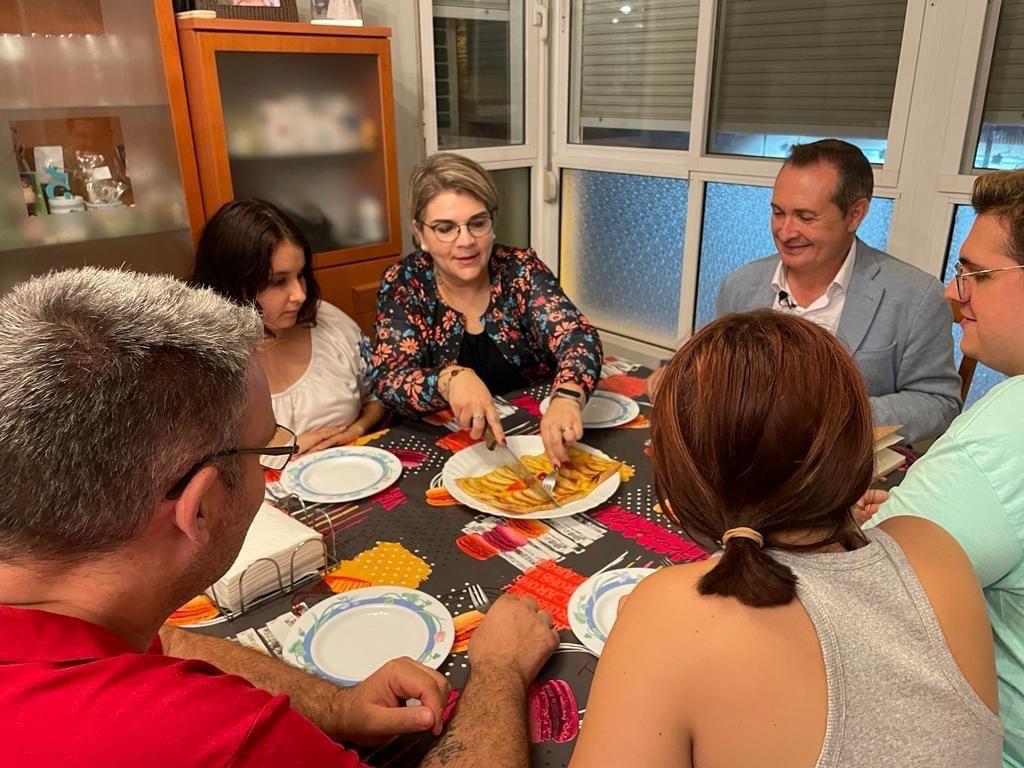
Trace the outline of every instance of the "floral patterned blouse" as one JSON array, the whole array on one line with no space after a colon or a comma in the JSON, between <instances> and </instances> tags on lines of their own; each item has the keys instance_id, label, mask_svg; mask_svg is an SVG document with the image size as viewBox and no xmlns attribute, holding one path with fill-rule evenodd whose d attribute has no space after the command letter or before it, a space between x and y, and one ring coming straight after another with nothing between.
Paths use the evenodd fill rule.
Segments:
<instances>
[{"instance_id":1,"label":"floral patterned blouse","mask_svg":"<svg viewBox=\"0 0 1024 768\"><path fill-rule=\"evenodd\" d=\"M597 331L562 291L558 281L533 250L494 245L489 263L491 288L489 305L483 317L484 329L507 360L519 369L526 380L533 382L553 378L556 385L576 382L589 396L599 379L603 351ZM374 394L390 408L407 415L430 413L448 406L437 387L439 372L456 363L465 331L463 315L445 304L438 294L432 257L417 250L385 271L378 297L375 330L368 373Z\"/></svg>"}]
</instances>

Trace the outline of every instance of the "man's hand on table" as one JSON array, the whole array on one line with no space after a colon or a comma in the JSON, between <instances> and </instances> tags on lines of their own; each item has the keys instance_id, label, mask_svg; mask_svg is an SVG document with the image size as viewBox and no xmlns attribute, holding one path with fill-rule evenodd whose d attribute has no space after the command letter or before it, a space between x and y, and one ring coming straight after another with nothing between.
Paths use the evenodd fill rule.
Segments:
<instances>
[{"instance_id":1,"label":"man's hand on table","mask_svg":"<svg viewBox=\"0 0 1024 768\"><path fill-rule=\"evenodd\" d=\"M537 609L536 600L504 595L490 607L484 620L471 638L468 652L471 663L470 678L459 700L459 708L444 737L436 743L421 764L421 768L475 768L484 764L492 768L526 768L529 764L529 733L527 725L527 689L558 645L558 635L550 626L550 616Z\"/></svg>"},{"instance_id":2,"label":"man's hand on table","mask_svg":"<svg viewBox=\"0 0 1024 768\"><path fill-rule=\"evenodd\" d=\"M440 732L450 687L444 676L407 658L390 661L361 683L351 688L343 688L266 655L227 640L208 636L165 625L159 632L165 655L209 662L225 673L237 675L274 695L285 694L290 697L292 707L311 721L332 738L364 745L375 745L401 733ZM420 700L423 706L405 707L405 701L414 698Z\"/></svg>"},{"instance_id":3,"label":"man's hand on table","mask_svg":"<svg viewBox=\"0 0 1024 768\"><path fill-rule=\"evenodd\" d=\"M332 730L350 741L360 745L371 746L385 742L394 735L430 731L439 736L443 726L443 713L449 699L450 685L443 675L405 657L390 661L361 683L353 687L337 691L335 711L337 720ZM421 706L404 706L407 699L419 699Z\"/></svg>"},{"instance_id":4,"label":"man's hand on table","mask_svg":"<svg viewBox=\"0 0 1024 768\"><path fill-rule=\"evenodd\" d=\"M514 674L524 688L530 684L557 647L559 640L557 632L551 628L551 617L545 612L538 610L537 602L531 597L518 598L511 595L503 595L489 609L484 619L471 638L468 651L471 667L471 675L498 673Z\"/></svg>"}]
</instances>

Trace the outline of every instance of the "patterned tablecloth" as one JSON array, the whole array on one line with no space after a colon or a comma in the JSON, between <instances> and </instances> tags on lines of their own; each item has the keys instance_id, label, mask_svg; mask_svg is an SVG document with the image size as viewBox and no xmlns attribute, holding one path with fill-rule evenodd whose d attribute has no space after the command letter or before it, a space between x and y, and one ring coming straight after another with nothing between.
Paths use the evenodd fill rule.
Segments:
<instances>
[{"instance_id":1,"label":"patterned tablecloth","mask_svg":"<svg viewBox=\"0 0 1024 768\"><path fill-rule=\"evenodd\" d=\"M403 474L397 486L353 506L334 525L326 540L333 566L326 578L313 580L230 621L205 623L195 631L236 639L279 656L279 640L287 630L293 606L312 605L331 594L369 585L398 584L427 591L446 605L456 620L456 648L440 669L457 689L464 685L469 667L464 647L480 615L474 611L467 588L478 584L492 600L504 591L534 595L552 615L564 643L549 662L531 692L531 736L534 766L566 765L582 722L597 658L581 647L567 626L566 605L570 593L588 576L622 555L616 567L660 565L705 557L704 553L655 510L651 471L644 448L649 438L650 407L641 389L645 371L607 365L601 387L638 399L641 416L625 427L587 431L583 441L636 469L608 501L589 513L550 522L507 519L478 514L452 501L439 489L442 466L466 436L423 422L406 422L375 435L367 443L393 452L403 461ZM376 767L414 765L431 744L429 736L401 738L380 749L364 752L364 759ZM506 398L515 408L502 420L506 428L536 429L540 401L550 388L539 386ZM191 605L192 613L183 623L203 618L210 605Z\"/></svg>"}]
</instances>

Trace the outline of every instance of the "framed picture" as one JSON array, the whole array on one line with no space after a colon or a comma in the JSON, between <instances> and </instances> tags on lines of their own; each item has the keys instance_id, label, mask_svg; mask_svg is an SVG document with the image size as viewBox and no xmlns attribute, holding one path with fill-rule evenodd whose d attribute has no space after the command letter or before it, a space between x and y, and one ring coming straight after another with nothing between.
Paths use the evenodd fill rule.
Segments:
<instances>
[{"instance_id":1,"label":"framed picture","mask_svg":"<svg viewBox=\"0 0 1024 768\"><path fill-rule=\"evenodd\" d=\"M296 0L196 0L195 4L196 10L214 10L219 17L248 19L252 20L298 22Z\"/></svg>"}]
</instances>

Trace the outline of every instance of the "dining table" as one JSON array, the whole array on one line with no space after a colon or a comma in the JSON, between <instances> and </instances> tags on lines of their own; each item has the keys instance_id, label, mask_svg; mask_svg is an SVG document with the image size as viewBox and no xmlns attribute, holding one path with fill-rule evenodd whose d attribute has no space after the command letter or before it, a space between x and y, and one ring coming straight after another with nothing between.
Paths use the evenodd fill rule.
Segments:
<instances>
[{"instance_id":1,"label":"dining table","mask_svg":"<svg viewBox=\"0 0 1024 768\"><path fill-rule=\"evenodd\" d=\"M322 533L326 558L324 571L226 619L222 614L191 628L199 632L234 639L280 658L281 622L293 623L295 616L324 599L349 590L391 584L420 590L436 598L454 616L455 646L438 668L456 691L464 686L471 671L466 651L467 641L486 607L504 593L533 596L551 616L561 642L530 690L528 715L532 766L566 766L585 720L589 691L599 658L570 630L569 599L578 586L602 569L657 568L703 559L709 555L659 511L648 454L651 404L642 384L650 371L625 361L609 360L598 388L631 398L639 404L639 416L616 428L586 429L581 442L623 463L620 486L612 496L587 512L557 519L529 520L483 514L458 503L444 490L440 474L454 453L474 442L467 432L426 420L399 420L360 441L400 457L403 472L394 486L345 508L336 518L293 499L278 499L283 509ZM500 398L503 427L512 434L529 434L538 431L542 401L551 389L547 381ZM432 735L402 736L379 748L359 750L364 762L376 767L416 765L433 743ZM666 621L685 621L666 606Z\"/></svg>"}]
</instances>

